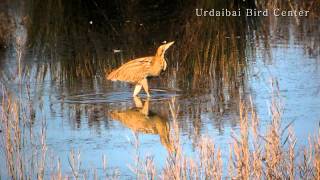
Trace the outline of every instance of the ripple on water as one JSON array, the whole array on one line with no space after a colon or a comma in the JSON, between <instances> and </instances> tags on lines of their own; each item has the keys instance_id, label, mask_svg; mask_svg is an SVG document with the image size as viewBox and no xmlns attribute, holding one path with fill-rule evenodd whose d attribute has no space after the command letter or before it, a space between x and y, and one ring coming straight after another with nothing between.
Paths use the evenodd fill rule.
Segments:
<instances>
[{"instance_id":1,"label":"ripple on water","mask_svg":"<svg viewBox=\"0 0 320 180\"><path fill-rule=\"evenodd\" d=\"M121 90L118 91L102 93L86 93L76 94L58 97L57 99L60 103L61 102L72 104L109 104L125 102L131 102L132 100L132 92L128 90L124 90L120 91ZM169 89L151 89L151 95L150 100L153 101L161 101L168 100L174 97L180 96L182 91L178 90L174 89L175 90ZM142 93L138 95L143 98L147 98L146 93Z\"/></svg>"}]
</instances>

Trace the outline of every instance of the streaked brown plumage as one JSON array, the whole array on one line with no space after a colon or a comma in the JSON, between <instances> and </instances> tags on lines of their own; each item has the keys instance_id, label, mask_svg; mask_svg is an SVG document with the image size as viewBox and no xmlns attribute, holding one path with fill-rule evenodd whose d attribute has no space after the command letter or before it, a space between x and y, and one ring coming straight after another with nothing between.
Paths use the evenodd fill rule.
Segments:
<instances>
[{"instance_id":1,"label":"streaked brown plumage","mask_svg":"<svg viewBox=\"0 0 320 180\"><path fill-rule=\"evenodd\" d=\"M150 96L149 91L148 83L147 81L147 77L155 76L159 76L161 72L166 70L167 64L165 60L164 55L166 51L174 42L170 42L160 46L157 50L155 56L152 56L135 59L128 62L124 64L117 69L111 72L107 77L108 80L117 81L123 81L135 84L135 89L133 95L134 96L136 96L140 91L142 87L143 87L148 96Z\"/></svg>"},{"instance_id":2,"label":"streaked brown plumage","mask_svg":"<svg viewBox=\"0 0 320 180\"><path fill-rule=\"evenodd\" d=\"M157 134L160 136L160 140L163 145L169 152L173 152L173 145L171 144L170 137L170 130L168 120L162 117L161 117L154 113L149 111L149 98L143 105L140 98L136 96L134 100L136 107L129 109L121 111L113 111L109 113L109 114L111 118L120 122L125 126L129 128L135 132L140 132L148 134Z\"/></svg>"}]
</instances>

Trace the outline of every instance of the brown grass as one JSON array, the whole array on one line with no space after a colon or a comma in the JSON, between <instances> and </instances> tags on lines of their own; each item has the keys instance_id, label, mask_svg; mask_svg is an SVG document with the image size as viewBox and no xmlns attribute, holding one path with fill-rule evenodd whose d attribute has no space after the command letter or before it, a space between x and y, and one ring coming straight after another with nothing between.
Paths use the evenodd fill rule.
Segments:
<instances>
[{"instance_id":1,"label":"brown grass","mask_svg":"<svg viewBox=\"0 0 320 180\"><path fill-rule=\"evenodd\" d=\"M135 156L135 163L131 168L138 179L157 179L158 177L162 179L221 179L225 177L233 179L275 179L318 178L320 174L320 143L319 136L312 137L309 141L310 146L305 148L301 151L297 151L294 133L290 125L281 129L281 121L282 107L278 100L277 90L275 92L271 107L271 121L267 129L266 134L262 134L259 128L259 120L251 104L246 104L240 100L239 116L240 132L234 132L232 137L233 142L230 146L229 161L226 163L222 163L221 150L210 137L204 136L196 143L196 158L192 158L185 156L181 145L178 121L179 107L174 98L169 104L172 122L171 135L171 140L174 145L174 151L168 155L165 167L161 171L157 172L153 157L149 155L145 157L138 153ZM48 168L46 138L46 126L44 120L40 132L33 132L33 129L28 129L26 125L29 117L24 112L29 112L19 101L5 93L2 100L1 113L1 120L0 127L2 131L1 136L1 151L5 152L6 165L5 165L8 177L15 179L46 179L47 173L50 178L57 179L71 178L78 179L93 177L97 179L98 175L96 169L88 170L81 168L81 153L71 150L69 158L70 174L62 174L61 163L59 159L51 172ZM105 172L106 170L106 157L102 157L102 165ZM139 146L138 137L133 144L138 152ZM29 157L28 148L31 148L32 154L37 154L37 157ZM118 178L118 174L110 175L106 174L107 177ZM30 145L37 143L40 148L36 148Z\"/></svg>"},{"instance_id":2,"label":"brown grass","mask_svg":"<svg viewBox=\"0 0 320 180\"><path fill-rule=\"evenodd\" d=\"M174 145L174 151L170 153L167 158L165 167L160 171L156 171L156 167L152 155L144 156L138 153L139 147L138 137L133 144L136 148L135 161L131 168L138 179L220 179L224 178L237 179L295 179L299 178L316 179L320 176L320 144L319 135L313 136L309 141L309 146L300 151L296 149L296 141L293 130L290 125L281 128L281 121L282 107L278 100L276 91L271 106L271 121L264 135L259 128L259 120L252 106L252 103L247 104L241 100L239 107L239 120L240 128L239 132L233 132L229 155L229 161L225 164L222 163L222 153L220 149L210 137L202 136L196 144L195 157L193 158L186 156L181 145L179 128L178 123L179 107L174 98L169 104L172 122L171 127L171 140ZM46 124L44 119L41 125L40 132L34 132L35 130L27 127L30 118L26 112L31 112L27 109L30 105L25 105L16 100L8 94L4 94L1 109L1 151L3 151L6 160L5 171L7 172L6 177L14 179L45 179L49 178L56 179L63 179L67 178L82 179L91 178L98 179L100 176L96 169L83 169L81 166L81 153L73 150L70 152L69 161L69 165L70 169L69 173L61 169L61 163L59 159L52 165L48 159L48 148L46 144ZM104 173L105 177L117 179L119 175L118 171L112 174ZM101 166L106 173L106 158L104 155ZM51 165L53 168L47 168Z\"/></svg>"},{"instance_id":3,"label":"brown grass","mask_svg":"<svg viewBox=\"0 0 320 180\"><path fill-rule=\"evenodd\" d=\"M144 156L138 153L139 145L139 140L137 136L133 144L137 152L134 156L135 162L131 168L137 179L220 179L224 178L237 179L295 179L299 178L308 179L317 179L320 174L320 142L319 135L310 138L309 142L309 146L300 151L296 147L296 140L290 123L282 129L281 123L282 107L277 87L275 88L270 109L271 115L271 120L264 135L259 128L259 119L254 110L252 104L252 100L248 105L240 99L239 112L239 122L240 128L239 132L234 132L232 136L232 143L230 144L229 161L223 164L222 152L210 137L202 136L196 143L195 157L193 158L186 156L181 145L178 116L179 114L179 106L173 97L169 105L172 123L171 126L171 135L170 139L174 150L168 154L165 167L161 171L156 171L156 166L152 155ZM6 177L13 179L47 179L48 176L54 179L75 178L73 179L100 178L96 169L82 169L81 164L81 153L71 150L69 158L69 165L70 169L69 174L63 174L64 170L61 169L61 163L59 159L53 164L53 168L49 169L48 150L46 143L46 123L45 118L41 124L40 132L35 132L34 128L30 128L26 125L31 122L32 117L31 109L34 107L22 103L9 93L4 93L1 104L0 117L1 115L0 127L1 131L0 135L1 149L4 153ZM115 172L110 175L106 173L106 157L102 157L102 163L103 171L105 171L105 176L111 178L119 179L119 173Z\"/></svg>"},{"instance_id":4,"label":"brown grass","mask_svg":"<svg viewBox=\"0 0 320 180\"><path fill-rule=\"evenodd\" d=\"M13 19L9 16L7 12L1 11L0 14L0 45L0 49L6 46L10 39L15 28L15 25Z\"/></svg>"}]
</instances>

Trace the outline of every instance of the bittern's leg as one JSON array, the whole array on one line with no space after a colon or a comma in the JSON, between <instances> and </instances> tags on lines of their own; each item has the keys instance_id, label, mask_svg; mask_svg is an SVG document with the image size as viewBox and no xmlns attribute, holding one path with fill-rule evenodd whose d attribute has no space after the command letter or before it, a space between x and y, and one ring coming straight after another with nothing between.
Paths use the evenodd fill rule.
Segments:
<instances>
[{"instance_id":1,"label":"bittern's leg","mask_svg":"<svg viewBox=\"0 0 320 180\"><path fill-rule=\"evenodd\" d=\"M150 97L148 83L146 78L144 79L140 82L142 85L142 86L144 89L148 97Z\"/></svg>"},{"instance_id":2,"label":"bittern's leg","mask_svg":"<svg viewBox=\"0 0 320 180\"><path fill-rule=\"evenodd\" d=\"M141 100L138 96L135 96L133 97L135 105L137 108L143 108L143 105Z\"/></svg>"},{"instance_id":3,"label":"bittern's leg","mask_svg":"<svg viewBox=\"0 0 320 180\"><path fill-rule=\"evenodd\" d=\"M136 84L135 87L133 95L133 97L137 96L137 94L141 91L142 85L138 84Z\"/></svg>"}]
</instances>

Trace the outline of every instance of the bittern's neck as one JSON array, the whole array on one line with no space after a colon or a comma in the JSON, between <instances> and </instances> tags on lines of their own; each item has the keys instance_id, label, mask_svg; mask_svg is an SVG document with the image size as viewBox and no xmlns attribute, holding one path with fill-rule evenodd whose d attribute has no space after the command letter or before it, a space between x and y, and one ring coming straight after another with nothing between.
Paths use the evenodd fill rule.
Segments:
<instances>
[{"instance_id":1,"label":"bittern's neck","mask_svg":"<svg viewBox=\"0 0 320 180\"><path fill-rule=\"evenodd\" d=\"M166 51L163 47L159 47L157 50L155 57L156 56L162 58L164 58L165 51Z\"/></svg>"},{"instance_id":2,"label":"bittern's neck","mask_svg":"<svg viewBox=\"0 0 320 180\"><path fill-rule=\"evenodd\" d=\"M158 53L158 50L155 56L160 58L164 58L164 53Z\"/></svg>"}]
</instances>

